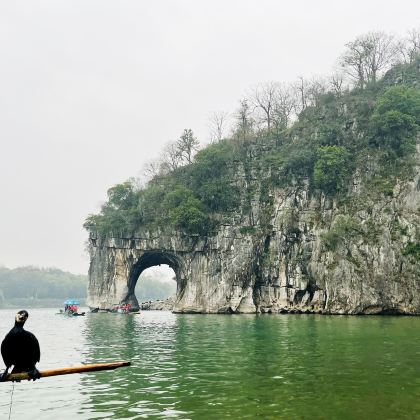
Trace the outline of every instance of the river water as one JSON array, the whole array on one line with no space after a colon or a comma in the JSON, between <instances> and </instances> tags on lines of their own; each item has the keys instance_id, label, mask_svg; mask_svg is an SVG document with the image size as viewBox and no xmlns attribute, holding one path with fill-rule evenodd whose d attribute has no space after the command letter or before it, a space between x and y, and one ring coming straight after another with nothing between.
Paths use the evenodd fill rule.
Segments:
<instances>
[{"instance_id":1,"label":"river water","mask_svg":"<svg viewBox=\"0 0 420 420\"><path fill-rule=\"evenodd\" d=\"M37 335L41 345L39 370L88 363L129 360L133 366L110 371L62 376L15 384L10 419L128 419L151 418L208 419L242 418L295 419L420 419L420 317L367 317L300 315L177 315L168 312L144 312L140 315L129 315L101 313L71 318L55 314L55 309L33 309L25 327ZM8 419L13 383L2 383L0 387L0 419ZM5 335L13 323L15 310L0 310L0 336Z\"/></svg>"}]
</instances>

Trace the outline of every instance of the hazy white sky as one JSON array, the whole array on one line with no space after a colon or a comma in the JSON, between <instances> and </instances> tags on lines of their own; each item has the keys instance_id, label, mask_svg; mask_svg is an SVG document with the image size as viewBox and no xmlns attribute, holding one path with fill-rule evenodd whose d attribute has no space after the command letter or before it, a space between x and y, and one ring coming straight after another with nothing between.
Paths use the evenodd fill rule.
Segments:
<instances>
[{"instance_id":1,"label":"hazy white sky","mask_svg":"<svg viewBox=\"0 0 420 420\"><path fill-rule=\"evenodd\" d=\"M356 0L345 2L337 0L166 0L143 1L139 0L0 0L0 185L1 195L0 218L0 263L10 268L22 265L52 266L77 273L86 273L89 261L83 250L87 236L81 225L89 213L98 211L109 187L137 175L146 161L156 158L166 142L176 139L184 128L192 128L201 141L208 141L208 116L215 111L235 111L239 101L250 87L265 81L293 81L298 75L329 74L345 43L368 31L381 30L401 35L420 24L420 2L413 0Z\"/></svg>"}]
</instances>

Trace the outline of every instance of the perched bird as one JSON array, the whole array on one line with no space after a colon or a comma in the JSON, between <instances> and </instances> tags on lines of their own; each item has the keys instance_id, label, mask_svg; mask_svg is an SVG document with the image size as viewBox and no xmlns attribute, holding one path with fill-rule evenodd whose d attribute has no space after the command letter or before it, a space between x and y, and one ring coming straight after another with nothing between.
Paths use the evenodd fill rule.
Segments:
<instances>
[{"instance_id":1,"label":"perched bird","mask_svg":"<svg viewBox=\"0 0 420 420\"><path fill-rule=\"evenodd\" d=\"M25 309L17 313L15 317L15 324L14 326L5 337L1 345L1 352L6 368L1 377L0 381L6 380L10 368L13 364L14 367L11 373L15 373L28 372L29 377L34 380L39 379L41 375L34 365L40 360L40 348L39 343L35 335L28 331L24 330L23 327L29 315Z\"/></svg>"}]
</instances>

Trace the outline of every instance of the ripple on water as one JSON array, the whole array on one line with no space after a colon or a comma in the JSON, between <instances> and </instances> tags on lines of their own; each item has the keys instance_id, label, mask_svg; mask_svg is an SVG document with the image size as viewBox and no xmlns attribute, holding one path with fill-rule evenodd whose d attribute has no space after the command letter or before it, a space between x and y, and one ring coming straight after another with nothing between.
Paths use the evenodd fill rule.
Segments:
<instances>
[{"instance_id":1,"label":"ripple on water","mask_svg":"<svg viewBox=\"0 0 420 420\"><path fill-rule=\"evenodd\" d=\"M39 337L42 350L41 369L85 363L131 360L132 367L116 370L44 379L35 382L16 384L11 418L32 418L35 412L37 419L117 419L160 418L205 419L234 418L420 418L420 365L417 361L420 353L420 318L374 317L337 317L296 315L282 316L234 316L176 315L164 312L146 312L136 317L111 314L91 314L73 319L53 315L55 310L33 310L26 326ZM12 384L3 384L0 388L0 419L8 414ZM15 312L2 310L0 320L0 329L7 333Z\"/></svg>"}]
</instances>

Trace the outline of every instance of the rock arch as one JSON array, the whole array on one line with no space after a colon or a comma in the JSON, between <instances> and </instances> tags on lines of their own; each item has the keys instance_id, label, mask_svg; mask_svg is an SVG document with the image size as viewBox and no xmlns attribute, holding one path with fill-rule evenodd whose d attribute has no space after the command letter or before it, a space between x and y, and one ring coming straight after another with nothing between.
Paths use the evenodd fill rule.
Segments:
<instances>
[{"instance_id":1,"label":"rock arch","mask_svg":"<svg viewBox=\"0 0 420 420\"><path fill-rule=\"evenodd\" d=\"M182 286L181 277L182 279L182 271L183 263L181 257L171 252L154 250L156 251L147 251L142 254L136 263L133 264L129 273L127 285L128 288L127 295L123 300L124 303L130 303L134 308L138 308L139 304L135 295L135 288L138 280L143 271L151 267L158 266L165 264L172 268L175 274L177 284L177 288Z\"/></svg>"},{"instance_id":2,"label":"rock arch","mask_svg":"<svg viewBox=\"0 0 420 420\"><path fill-rule=\"evenodd\" d=\"M136 309L139 305L135 296L134 289L141 272L150 267L167 263L175 272L177 284L174 312L203 313L229 313L236 312L255 313L257 309L253 301L254 291L254 277L252 273L255 243L227 230L222 238L218 237L211 238L207 237L181 235L173 232L144 232L136 238L90 238L90 262L87 304L92 308L109 309L121 303L130 303Z\"/></svg>"}]
</instances>

